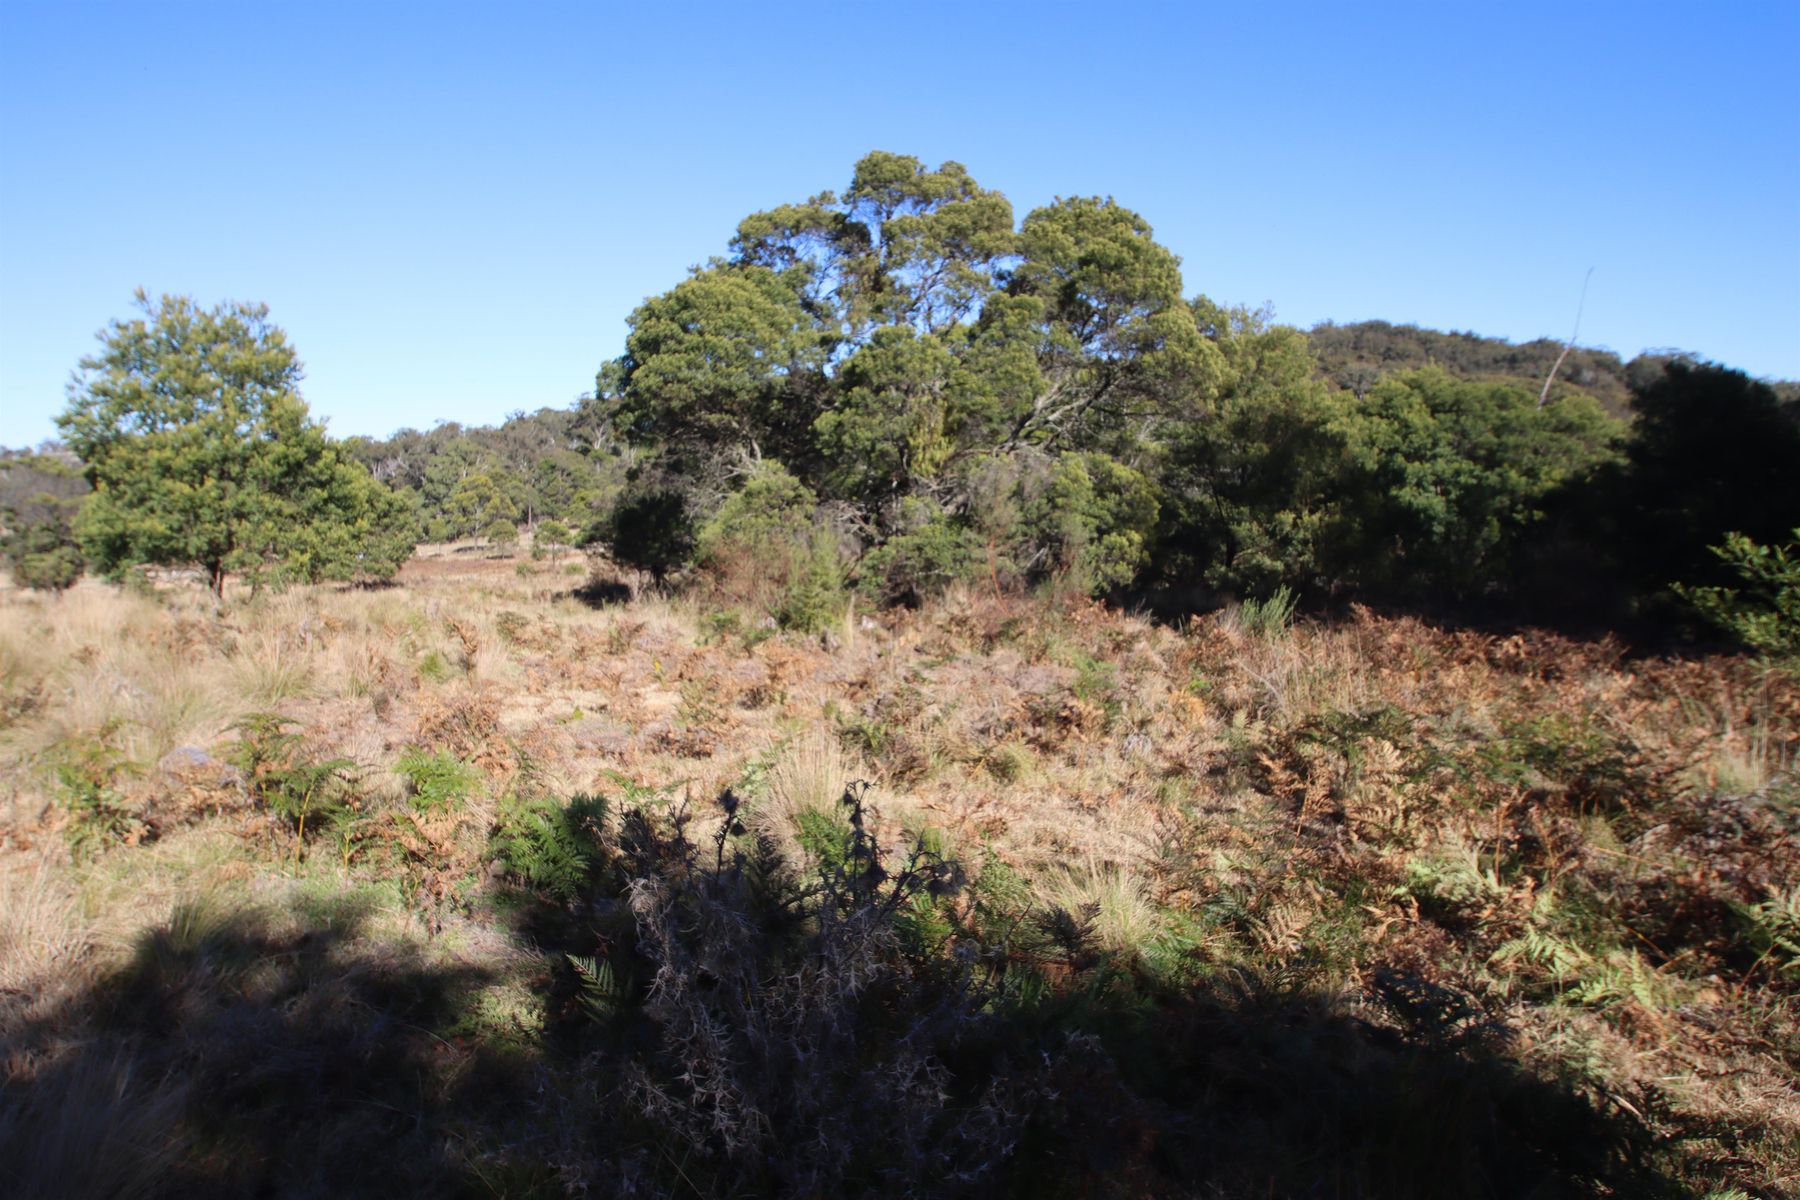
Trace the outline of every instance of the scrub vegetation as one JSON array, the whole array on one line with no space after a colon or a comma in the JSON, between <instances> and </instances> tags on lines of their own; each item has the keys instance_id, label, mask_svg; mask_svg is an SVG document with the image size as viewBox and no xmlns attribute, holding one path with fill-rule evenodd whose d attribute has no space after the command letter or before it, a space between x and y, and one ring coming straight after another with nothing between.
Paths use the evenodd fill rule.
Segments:
<instances>
[{"instance_id":1,"label":"scrub vegetation","mask_svg":"<svg viewBox=\"0 0 1800 1200\"><path fill-rule=\"evenodd\" d=\"M718 257L636 311L624 350L574 409L337 443L306 415L294 353L260 307L141 298L142 319L111 325L72 386L63 444L0 460L0 1055L0 1189L10 1196L314 1196L1787 1197L1800 1187L1800 580L1800 424L1791 390L1677 353L1634 359L1369 323L1304 332L1192 295L1145 219L1108 199L1063 199L1023 217L959 166L872 153L845 189L747 217Z\"/></svg>"},{"instance_id":2,"label":"scrub vegetation","mask_svg":"<svg viewBox=\"0 0 1800 1200\"><path fill-rule=\"evenodd\" d=\"M216 610L197 584L134 594L89 581L55 599L14 591L0 609L6 684L3 996L8 1069L0 1144L17 1195L472 1191L476 1194L1781 1195L1796 1179L1795 988L1800 979L1800 683L1750 657L1642 659L1613 643L1450 630L1362 609L1333 621L1230 608L1172 626L1065 595L1019 596L960 586L924 604L789 634L750 611L687 596L601 603L552 556L529 567L441 549L416 559L383 591L298 588Z\"/></svg>"}]
</instances>

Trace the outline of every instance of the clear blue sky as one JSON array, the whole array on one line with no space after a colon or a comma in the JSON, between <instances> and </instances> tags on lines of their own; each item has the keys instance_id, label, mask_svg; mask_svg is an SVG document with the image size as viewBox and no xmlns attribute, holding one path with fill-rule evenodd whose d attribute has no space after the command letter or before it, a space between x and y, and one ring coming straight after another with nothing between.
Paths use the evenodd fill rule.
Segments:
<instances>
[{"instance_id":1,"label":"clear blue sky","mask_svg":"<svg viewBox=\"0 0 1800 1200\"><path fill-rule=\"evenodd\" d=\"M1761 375L1800 379L1800 3L1390 5L716 4L89 3L0 0L0 444L20 446L51 436L69 372L110 318L129 316L132 289L265 301L306 362L305 397L338 435L500 420L509 410L568 405L621 346L628 312L716 252L746 213L846 184L854 159L874 147L961 163L1024 212L1059 195L1108 194L1142 213L1183 260L1187 288L1228 302L1272 303L1280 319L1302 326L1375 317L1522 339L1568 336L1584 271L1595 268L1580 340L1629 354L1674 345Z\"/></svg>"}]
</instances>

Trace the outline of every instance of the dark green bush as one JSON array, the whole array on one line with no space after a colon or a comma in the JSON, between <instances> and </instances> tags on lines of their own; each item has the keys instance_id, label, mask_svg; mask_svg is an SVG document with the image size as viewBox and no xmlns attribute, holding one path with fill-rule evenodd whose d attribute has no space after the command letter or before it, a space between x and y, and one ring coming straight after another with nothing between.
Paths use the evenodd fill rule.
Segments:
<instances>
[{"instance_id":1,"label":"dark green bush","mask_svg":"<svg viewBox=\"0 0 1800 1200\"><path fill-rule=\"evenodd\" d=\"M674 487L640 486L624 492L610 512L586 531L581 540L583 547L601 546L623 566L649 573L660 587L669 574L690 563L694 550L694 528L685 493Z\"/></svg>"},{"instance_id":2,"label":"dark green bush","mask_svg":"<svg viewBox=\"0 0 1800 1200\"><path fill-rule=\"evenodd\" d=\"M1793 542L1786 545L1760 545L1740 533L1729 534L1724 544L1714 548L1714 553L1735 571L1740 580L1736 587L1676 588L1702 615L1743 644L1761 652L1781 658L1800 658L1800 529L1793 530Z\"/></svg>"},{"instance_id":3,"label":"dark green bush","mask_svg":"<svg viewBox=\"0 0 1800 1200\"><path fill-rule=\"evenodd\" d=\"M978 569L978 543L975 534L926 501L914 499L906 501L899 531L863 557L858 567L859 591L876 604L901 603L915 604L939 594L954 581L971 576Z\"/></svg>"}]
</instances>

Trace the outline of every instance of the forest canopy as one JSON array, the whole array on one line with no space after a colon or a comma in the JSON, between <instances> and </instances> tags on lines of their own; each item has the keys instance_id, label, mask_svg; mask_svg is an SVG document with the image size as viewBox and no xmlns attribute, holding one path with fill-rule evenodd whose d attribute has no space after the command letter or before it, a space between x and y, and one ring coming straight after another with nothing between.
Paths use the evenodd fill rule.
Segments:
<instances>
[{"instance_id":1,"label":"forest canopy","mask_svg":"<svg viewBox=\"0 0 1800 1200\"><path fill-rule=\"evenodd\" d=\"M877 150L853 164L847 186L746 215L709 259L631 313L624 345L574 408L514 412L495 428L439 427L336 442L305 415L297 358L259 305L198 306L176 297L106 331L104 353L86 361L61 426L80 467L15 457L13 483L1 517L14 576L61 588L86 564L114 573L135 562L196 562L217 585L229 569L307 577L390 574L413 540L479 539L510 553L518 527L550 525L533 550L580 544L660 583L680 579L804 629L850 602L916 603L960 582L1002 590L1046 586L1182 612L1283 593L1321 604L1356 600L1666 630L1697 630L1694 596L1732 586L1743 553L1780 549L1800 520L1800 386L1760 381L1675 350L1620 357L1545 339L1524 344L1374 321L1301 330L1197 292L1147 218L1107 196L1062 197L1022 214L963 166Z\"/></svg>"},{"instance_id":2,"label":"forest canopy","mask_svg":"<svg viewBox=\"0 0 1800 1200\"><path fill-rule=\"evenodd\" d=\"M623 557L661 575L691 562L717 576L728 562L757 562L757 587L771 586L767 528L732 529L743 489L765 489L775 470L810 517L788 521L789 577L831 544L846 584L884 601L916 599L961 577L1005 587L1053 582L1096 594L1158 596L1181 607L1287 589L1321 598L1350 596L1436 604L1520 603L1618 613L1668 589L1737 527L1789 528L1798 515L1780 488L1754 522L1739 512L1753 502L1741 487L1696 517L1679 562L1658 561L1643 505L1646 471L1672 469L1634 441L1633 397L1693 386L1713 368L1673 352L1624 364L1606 351L1572 350L1547 395L1540 394L1564 347L1548 340L1524 345L1374 322L1302 331L1192 292L1148 220L1109 197L1064 197L1015 219L1011 203L959 165L876 151L854 165L848 187L746 216L719 255L632 313L624 354L601 370L588 416L635 456L613 511L656 514L656 536L635 525ZM1796 407L1766 386L1730 372L1742 392L1720 403L1756 409L1760 458L1791 453ZM1673 503L1725 463L1698 461L1655 484ZM1561 595L1572 555L1596 568L1585 595ZM589 537L603 544L623 528L617 519L590 524ZM734 535L755 554L729 554Z\"/></svg>"}]
</instances>

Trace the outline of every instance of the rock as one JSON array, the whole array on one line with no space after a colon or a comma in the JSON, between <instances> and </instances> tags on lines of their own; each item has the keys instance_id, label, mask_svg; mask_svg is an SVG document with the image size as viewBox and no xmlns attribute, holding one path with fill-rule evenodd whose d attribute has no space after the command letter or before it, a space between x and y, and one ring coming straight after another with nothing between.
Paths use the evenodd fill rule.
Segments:
<instances>
[{"instance_id":1,"label":"rock","mask_svg":"<svg viewBox=\"0 0 1800 1200\"><path fill-rule=\"evenodd\" d=\"M158 764L158 769L167 774L183 774L199 769L218 766L217 760L199 747L183 746L170 751Z\"/></svg>"},{"instance_id":2,"label":"rock","mask_svg":"<svg viewBox=\"0 0 1800 1200\"><path fill-rule=\"evenodd\" d=\"M173 749L158 762L158 771L167 780L185 787L207 789L242 789L246 782L244 774L240 769L217 759L202 749L190 745Z\"/></svg>"}]
</instances>

